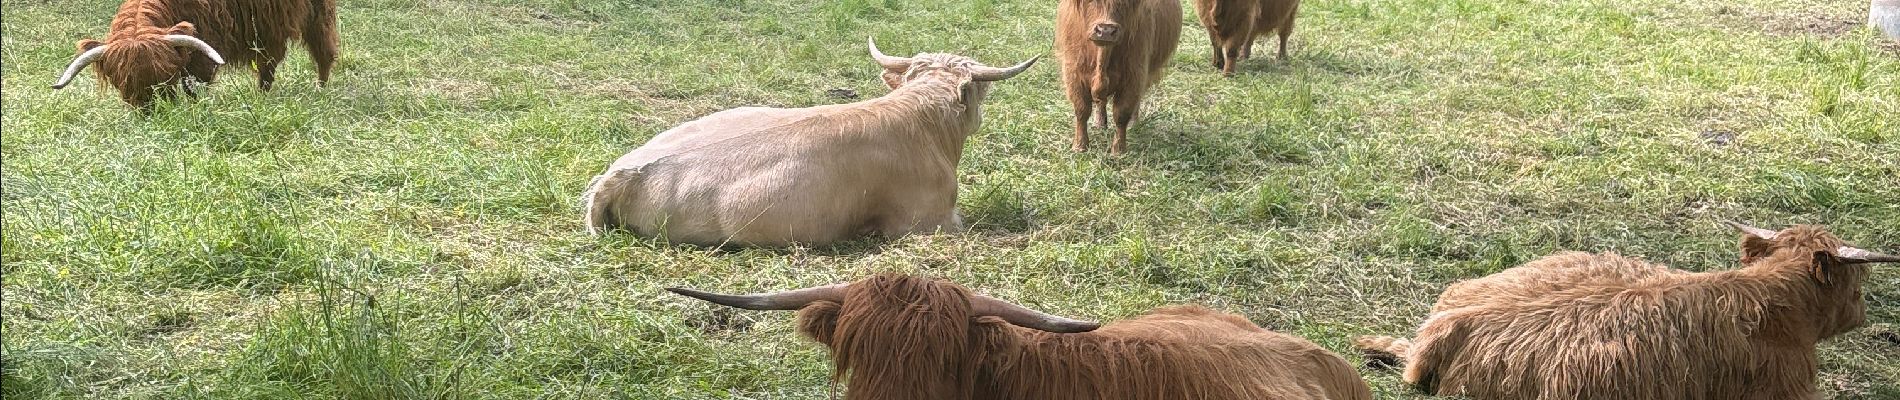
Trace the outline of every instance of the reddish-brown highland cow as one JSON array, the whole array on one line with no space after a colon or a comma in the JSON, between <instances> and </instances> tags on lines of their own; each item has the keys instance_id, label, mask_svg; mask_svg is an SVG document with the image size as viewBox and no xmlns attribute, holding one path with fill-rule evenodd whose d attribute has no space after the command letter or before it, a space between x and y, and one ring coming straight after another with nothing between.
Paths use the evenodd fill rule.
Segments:
<instances>
[{"instance_id":1,"label":"reddish-brown highland cow","mask_svg":"<svg viewBox=\"0 0 1900 400\"><path fill-rule=\"evenodd\" d=\"M1062 76L1067 97L1072 104L1074 115L1074 151L1085 151L1088 145L1088 123L1092 109L1100 127L1108 126L1108 106L1114 106L1116 132L1110 147L1110 154L1121 154L1125 149L1125 137L1128 127L1138 117L1142 99L1148 89L1162 79L1168 61L1176 51L1181 28L1181 8L1177 0L1061 0L1057 10L1055 40L1058 55L1063 63Z\"/></svg>"},{"instance_id":2,"label":"reddish-brown highland cow","mask_svg":"<svg viewBox=\"0 0 1900 400\"><path fill-rule=\"evenodd\" d=\"M1636 400L1815 399L1816 343L1864 325L1866 307L1860 290L1873 262L1900 262L1900 258L1854 248L1817 226L1796 226L1777 232L1734 224L1742 232L1740 270L1693 273L1616 255L1569 252L1549 256L1494 275L1449 286L1414 338L1363 337L1357 343L1369 356L1406 362L1403 380L1433 394L1515 400L1622 399Z\"/></svg>"},{"instance_id":3,"label":"reddish-brown highland cow","mask_svg":"<svg viewBox=\"0 0 1900 400\"><path fill-rule=\"evenodd\" d=\"M212 82L220 64L255 66L260 89L268 90L274 81L276 68L286 55L288 41L300 37L317 67L319 85L327 81L338 52L335 0L127 0L113 18L106 41L86 39L78 43L80 53L51 88L58 89L67 86L81 70L95 63L99 78L117 88L123 101L148 111L155 97L173 98L180 89L193 97L197 94L184 84L186 76L204 83Z\"/></svg>"},{"instance_id":4,"label":"reddish-brown highland cow","mask_svg":"<svg viewBox=\"0 0 1900 400\"><path fill-rule=\"evenodd\" d=\"M940 400L1002 399L1031 400L1227 399L1334 400L1372 399L1368 387L1349 363L1319 346L1299 338L1264 330L1242 317L1194 306L1164 307L1137 318L1104 326L1050 315L969 291L948 281L910 276L878 275L855 282L766 294L724 295L677 288L668 291L728 306L754 310L799 310L799 333L829 348L835 364L834 380L844 381L846 400L887 399Z\"/></svg>"},{"instance_id":5,"label":"reddish-brown highland cow","mask_svg":"<svg viewBox=\"0 0 1900 400\"><path fill-rule=\"evenodd\" d=\"M1284 60L1287 56L1287 40L1293 29L1299 0L1195 0L1195 7L1200 21L1208 33L1213 50L1212 65L1228 76L1232 76L1239 61L1249 58L1256 38L1271 33L1277 33L1279 41L1278 59Z\"/></svg>"}]
</instances>

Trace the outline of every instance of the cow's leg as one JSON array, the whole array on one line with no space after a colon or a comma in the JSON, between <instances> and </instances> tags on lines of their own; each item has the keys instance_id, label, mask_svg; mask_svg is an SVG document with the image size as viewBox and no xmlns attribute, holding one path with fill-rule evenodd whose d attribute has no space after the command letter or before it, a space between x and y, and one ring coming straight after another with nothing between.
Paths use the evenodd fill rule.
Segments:
<instances>
[{"instance_id":1,"label":"cow's leg","mask_svg":"<svg viewBox=\"0 0 1900 400\"><path fill-rule=\"evenodd\" d=\"M1225 49L1226 55L1226 61L1223 66L1222 69L1223 76L1230 77L1233 75L1237 67L1238 61L1240 58L1240 49L1243 47L1235 46Z\"/></svg>"},{"instance_id":2,"label":"cow's leg","mask_svg":"<svg viewBox=\"0 0 1900 400\"><path fill-rule=\"evenodd\" d=\"M898 223L889 224L881 228L880 234L886 237L892 238L915 234L946 233L956 233L964 231L964 225L961 217L953 208L948 214L918 218L896 218L891 220Z\"/></svg>"},{"instance_id":3,"label":"cow's leg","mask_svg":"<svg viewBox=\"0 0 1900 400\"><path fill-rule=\"evenodd\" d=\"M305 44L312 59L316 66L319 86L326 85L329 78L337 57L337 42L334 36L322 37L327 35L311 30L304 32Z\"/></svg>"},{"instance_id":4,"label":"cow's leg","mask_svg":"<svg viewBox=\"0 0 1900 400\"><path fill-rule=\"evenodd\" d=\"M326 84L329 78L331 70L338 56L339 41L335 24L335 17L334 2L328 1L316 1L309 19L302 33L304 43L317 68L319 86Z\"/></svg>"},{"instance_id":5,"label":"cow's leg","mask_svg":"<svg viewBox=\"0 0 1900 400\"><path fill-rule=\"evenodd\" d=\"M963 222L955 207L956 184L953 178L946 177L940 185L925 185L907 188L907 194L891 198L888 204L899 204L902 208L890 210L886 215L878 217L873 225L880 235L889 238L899 237L912 234L951 233L963 231Z\"/></svg>"},{"instance_id":6,"label":"cow's leg","mask_svg":"<svg viewBox=\"0 0 1900 400\"><path fill-rule=\"evenodd\" d=\"M1091 108L1094 103L1088 87L1082 84L1073 84L1068 89L1068 96L1072 104L1074 115L1074 130L1072 150L1076 152L1084 152L1088 145L1088 127Z\"/></svg>"},{"instance_id":7,"label":"cow's leg","mask_svg":"<svg viewBox=\"0 0 1900 400\"><path fill-rule=\"evenodd\" d=\"M1288 56L1287 49L1287 43L1295 25L1295 15L1297 12L1297 3L1294 10L1290 11L1282 23L1277 30L1279 42L1278 51L1278 59L1282 61L1286 60Z\"/></svg>"},{"instance_id":8,"label":"cow's leg","mask_svg":"<svg viewBox=\"0 0 1900 400\"><path fill-rule=\"evenodd\" d=\"M1812 380L1817 370L1817 365L1812 346L1804 349L1775 349L1761 354L1760 365L1773 365L1777 367L1770 373L1759 374L1752 378L1742 400L1763 400L1776 399L1811 400L1819 398Z\"/></svg>"},{"instance_id":9,"label":"cow's leg","mask_svg":"<svg viewBox=\"0 0 1900 400\"><path fill-rule=\"evenodd\" d=\"M267 44L263 50L261 57L256 61L258 81L258 84L261 90L270 90L275 79L275 72L287 53L287 45L280 41L272 44Z\"/></svg>"},{"instance_id":10,"label":"cow's leg","mask_svg":"<svg viewBox=\"0 0 1900 400\"><path fill-rule=\"evenodd\" d=\"M1216 69L1223 69L1225 60L1223 45L1217 33L1210 28L1208 32L1212 48L1212 66Z\"/></svg>"},{"instance_id":11,"label":"cow's leg","mask_svg":"<svg viewBox=\"0 0 1900 400\"><path fill-rule=\"evenodd\" d=\"M1251 59L1251 50L1255 44L1256 36L1251 34L1250 33L1240 49L1240 60Z\"/></svg>"},{"instance_id":12,"label":"cow's leg","mask_svg":"<svg viewBox=\"0 0 1900 400\"><path fill-rule=\"evenodd\" d=\"M1101 101L1097 101L1093 103L1095 115L1093 126L1099 128L1106 128L1110 126L1109 115L1108 117L1109 104Z\"/></svg>"},{"instance_id":13,"label":"cow's leg","mask_svg":"<svg viewBox=\"0 0 1900 400\"><path fill-rule=\"evenodd\" d=\"M1141 93L1122 93L1114 97L1116 124L1116 131L1110 147L1110 155L1120 155L1125 149L1125 138L1128 128L1136 119L1139 113L1141 98Z\"/></svg>"}]
</instances>

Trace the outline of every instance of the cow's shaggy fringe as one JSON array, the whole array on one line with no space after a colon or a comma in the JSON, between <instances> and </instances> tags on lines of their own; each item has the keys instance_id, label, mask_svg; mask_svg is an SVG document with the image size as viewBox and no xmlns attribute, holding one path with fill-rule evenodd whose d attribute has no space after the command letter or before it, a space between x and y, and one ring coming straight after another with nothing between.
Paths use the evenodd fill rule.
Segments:
<instances>
[{"instance_id":1,"label":"cow's shaggy fringe","mask_svg":"<svg viewBox=\"0 0 1900 400\"><path fill-rule=\"evenodd\" d=\"M1196 306L1163 307L1143 317L1114 323L1088 333L1058 334L1017 327L995 317L970 318L969 291L949 282L917 277L888 275L870 277L852 285L846 295L847 308L832 302L817 302L800 310L799 332L833 350L836 379L845 383L847 399L918 399L922 400L1021 399L1371 399L1369 390L1352 367L1334 354L1301 339L1264 330L1241 317Z\"/></svg>"},{"instance_id":2,"label":"cow's shaggy fringe","mask_svg":"<svg viewBox=\"0 0 1900 400\"><path fill-rule=\"evenodd\" d=\"M1612 254L1561 253L1491 276L1450 286L1412 340L1387 337L1360 337L1357 345L1376 358L1397 358L1407 362L1404 380L1432 393L1488 399L1814 399L1815 343L1863 325L1865 306L1859 289L1869 270L1865 264L1840 262L1832 253L1844 243L1818 227L1796 226L1766 238L1744 235L1742 269L1694 274Z\"/></svg>"}]
</instances>

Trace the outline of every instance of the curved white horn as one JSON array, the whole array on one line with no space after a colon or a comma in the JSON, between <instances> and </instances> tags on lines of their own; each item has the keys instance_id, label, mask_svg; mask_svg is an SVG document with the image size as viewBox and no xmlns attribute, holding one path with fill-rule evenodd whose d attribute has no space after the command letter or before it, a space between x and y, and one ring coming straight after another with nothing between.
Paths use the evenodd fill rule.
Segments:
<instances>
[{"instance_id":1,"label":"curved white horn","mask_svg":"<svg viewBox=\"0 0 1900 400\"><path fill-rule=\"evenodd\" d=\"M53 89L60 89L70 84L79 72L89 65L97 61L107 49L107 45L100 45L84 52L77 56L56 82L50 87Z\"/></svg>"},{"instance_id":2,"label":"curved white horn","mask_svg":"<svg viewBox=\"0 0 1900 400\"><path fill-rule=\"evenodd\" d=\"M1039 60L1040 55L1028 60L1008 68L978 67L973 69L972 76L972 81L998 81L1011 78L1025 71Z\"/></svg>"},{"instance_id":3,"label":"curved white horn","mask_svg":"<svg viewBox=\"0 0 1900 400\"><path fill-rule=\"evenodd\" d=\"M1733 221L1726 221L1725 219L1724 223L1743 233L1763 239L1767 240L1771 240L1775 238L1778 232L1750 226Z\"/></svg>"},{"instance_id":4,"label":"curved white horn","mask_svg":"<svg viewBox=\"0 0 1900 400\"><path fill-rule=\"evenodd\" d=\"M869 50L873 58L883 67L889 69L894 69L905 68L909 66L912 58L888 56L881 52L875 44L874 37L868 37L867 39Z\"/></svg>"},{"instance_id":5,"label":"curved white horn","mask_svg":"<svg viewBox=\"0 0 1900 400\"><path fill-rule=\"evenodd\" d=\"M1101 326L1097 323L1055 316L998 299L978 294L971 294L970 299L973 315L999 317L1014 325L1054 333L1076 333L1093 331Z\"/></svg>"},{"instance_id":6,"label":"curved white horn","mask_svg":"<svg viewBox=\"0 0 1900 400\"><path fill-rule=\"evenodd\" d=\"M196 38L189 35L175 34L165 35L165 39L174 47L191 47L203 53L213 60L217 64L224 64L224 61L220 54L208 44Z\"/></svg>"},{"instance_id":7,"label":"curved white horn","mask_svg":"<svg viewBox=\"0 0 1900 400\"><path fill-rule=\"evenodd\" d=\"M839 303L844 302L844 290L849 284L847 282L823 286L769 293L737 295L728 295L674 287L664 289L670 292L730 307L752 310L797 310L817 301L828 301Z\"/></svg>"},{"instance_id":8,"label":"curved white horn","mask_svg":"<svg viewBox=\"0 0 1900 400\"><path fill-rule=\"evenodd\" d=\"M1837 247L1836 253L1836 257L1840 258L1843 262L1851 264L1860 263L1893 263L1900 262L1900 256L1888 255L1857 248L1845 246Z\"/></svg>"}]
</instances>

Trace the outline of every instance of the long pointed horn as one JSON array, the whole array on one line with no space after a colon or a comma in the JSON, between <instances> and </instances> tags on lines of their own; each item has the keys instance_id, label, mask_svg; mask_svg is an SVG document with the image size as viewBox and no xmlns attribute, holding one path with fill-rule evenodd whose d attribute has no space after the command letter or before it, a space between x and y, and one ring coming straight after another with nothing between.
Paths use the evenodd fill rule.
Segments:
<instances>
[{"instance_id":1,"label":"long pointed horn","mask_svg":"<svg viewBox=\"0 0 1900 400\"><path fill-rule=\"evenodd\" d=\"M1055 333L1076 333L1092 331L1100 327L1099 323L1077 320L1051 315L987 296L971 294L972 313L981 316L994 316L999 317L1012 324L1022 327Z\"/></svg>"},{"instance_id":2,"label":"long pointed horn","mask_svg":"<svg viewBox=\"0 0 1900 400\"><path fill-rule=\"evenodd\" d=\"M797 310L817 301L829 301L842 303L844 298L844 288L849 284L841 283L823 286L770 293L739 295L718 294L683 288L667 288L666 291L726 306L752 310Z\"/></svg>"},{"instance_id":3,"label":"long pointed horn","mask_svg":"<svg viewBox=\"0 0 1900 400\"><path fill-rule=\"evenodd\" d=\"M972 76L972 81L998 81L1008 79L1025 71L1039 60L1039 55L1009 68L977 67L973 69Z\"/></svg>"},{"instance_id":4,"label":"long pointed horn","mask_svg":"<svg viewBox=\"0 0 1900 400\"><path fill-rule=\"evenodd\" d=\"M91 64L97 61L103 54L106 50L108 46L104 45L100 45L78 55L62 74L60 78L50 87L53 89L61 89L71 83L78 73Z\"/></svg>"},{"instance_id":5,"label":"long pointed horn","mask_svg":"<svg viewBox=\"0 0 1900 400\"><path fill-rule=\"evenodd\" d=\"M1732 221L1722 221L1726 224L1734 228L1743 233L1758 237L1764 239L1774 239L1778 232L1759 228L1758 228Z\"/></svg>"},{"instance_id":6,"label":"long pointed horn","mask_svg":"<svg viewBox=\"0 0 1900 400\"><path fill-rule=\"evenodd\" d=\"M1836 249L1836 256L1841 262L1849 264L1868 263L1900 263L1900 256L1883 254L1857 248L1845 246L1842 246Z\"/></svg>"},{"instance_id":7,"label":"long pointed horn","mask_svg":"<svg viewBox=\"0 0 1900 400\"><path fill-rule=\"evenodd\" d=\"M867 39L869 50L873 58L883 67L887 69L894 69L905 68L909 66L912 60L912 58L888 56L881 52L876 45L873 37L868 37Z\"/></svg>"},{"instance_id":8,"label":"long pointed horn","mask_svg":"<svg viewBox=\"0 0 1900 400\"><path fill-rule=\"evenodd\" d=\"M165 35L165 39L174 47L191 47L205 54L214 61L214 63L222 65L224 61L220 54L205 42L189 35L175 34Z\"/></svg>"}]
</instances>

